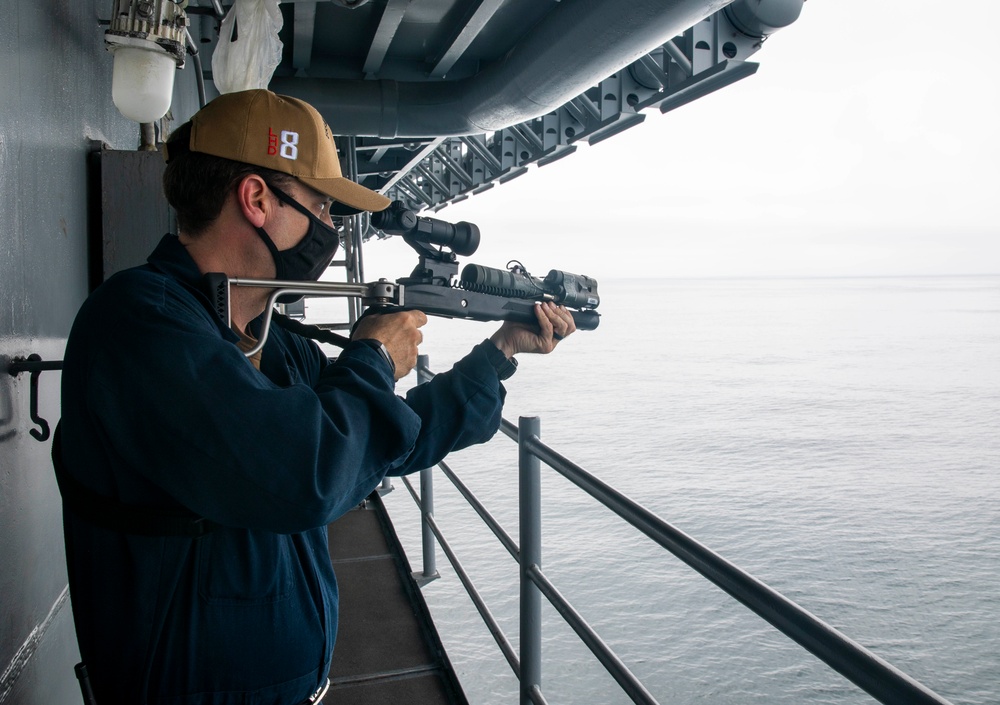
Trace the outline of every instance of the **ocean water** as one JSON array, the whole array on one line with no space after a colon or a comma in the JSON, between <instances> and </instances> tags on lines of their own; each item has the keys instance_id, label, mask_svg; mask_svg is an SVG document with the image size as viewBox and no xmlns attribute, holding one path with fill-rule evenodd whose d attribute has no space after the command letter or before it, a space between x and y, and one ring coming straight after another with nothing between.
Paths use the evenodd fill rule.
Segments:
<instances>
[{"instance_id":1,"label":"ocean water","mask_svg":"<svg viewBox=\"0 0 1000 705\"><path fill-rule=\"evenodd\" d=\"M603 320L597 331L577 333L550 356L525 356L509 387L505 418L539 415L547 444L958 705L1000 704L1000 276L918 278L659 280L601 282ZM543 465L543 570L660 702L676 704L854 704L874 700ZM472 704L518 702L516 680L440 550L440 578L423 589L447 650ZM438 471L435 516L509 639L517 646L517 566ZM547 602L543 601L543 692L550 703L629 703L628 698ZM448 461L517 541L517 460L515 443L501 436L495 444L457 453ZM496 326L436 319L427 325L423 350L440 372ZM418 512L400 480L385 499L414 569L421 566Z\"/></svg>"}]
</instances>

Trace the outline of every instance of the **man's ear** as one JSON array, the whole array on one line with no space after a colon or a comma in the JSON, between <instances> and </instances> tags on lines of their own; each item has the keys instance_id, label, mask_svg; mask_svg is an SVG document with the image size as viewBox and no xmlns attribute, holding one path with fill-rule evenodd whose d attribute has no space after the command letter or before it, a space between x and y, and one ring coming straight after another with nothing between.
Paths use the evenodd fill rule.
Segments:
<instances>
[{"instance_id":1,"label":"man's ear","mask_svg":"<svg viewBox=\"0 0 1000 705\"><path fill-rule=\"evenodd\" d=\"M237 204L243 214L254 227L263 227L273 206L273 201L270 197L270 191L262 177L256 174L250 174L242 179L237 185L234 192Z\"/></svg>"}]
</instances>

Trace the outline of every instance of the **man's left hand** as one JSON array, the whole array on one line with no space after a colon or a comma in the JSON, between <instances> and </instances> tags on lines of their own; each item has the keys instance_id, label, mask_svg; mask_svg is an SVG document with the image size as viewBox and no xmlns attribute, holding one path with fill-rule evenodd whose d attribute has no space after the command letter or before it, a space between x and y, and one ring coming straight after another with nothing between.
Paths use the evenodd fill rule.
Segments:
<instances>
[{"instance_id":1,"label":"man's left hand","mask_svg":"<svg viewBox=\"0 0 1000 705\"><path fill-rule=\"evenodd\" d=\"M571 314L564 306L559 306L551 302L543 302L535 306L535 310L538 323L535 325L506 321L490 339L505 355L508 359L519 353L535 353L546 354L552 352L560 341L575 332L576 327Z\"/></svg>"}]
</instances>

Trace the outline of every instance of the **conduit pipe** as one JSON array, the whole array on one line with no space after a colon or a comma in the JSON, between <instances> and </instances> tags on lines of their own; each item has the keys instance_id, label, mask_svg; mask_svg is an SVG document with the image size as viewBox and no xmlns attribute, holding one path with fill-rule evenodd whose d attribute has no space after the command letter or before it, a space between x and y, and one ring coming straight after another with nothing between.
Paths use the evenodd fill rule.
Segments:
<instances>
[{"instance_id":1,"label":"conduit pipe","mask_svg":"<svg viewBox=\"0 0 1000 705\"><path fill-rule=\"evenodd\" d=\"M336 134L383 137L425 137L475 134L503 129L550 112L732 2L728 0L630 0L626 4L615 0L576 0L560 3L506 55L473 77L453 81L421 82L374 81L312 78L272 78L270 89L301 98L318 108Z\"/></svg>"}]
</instances>

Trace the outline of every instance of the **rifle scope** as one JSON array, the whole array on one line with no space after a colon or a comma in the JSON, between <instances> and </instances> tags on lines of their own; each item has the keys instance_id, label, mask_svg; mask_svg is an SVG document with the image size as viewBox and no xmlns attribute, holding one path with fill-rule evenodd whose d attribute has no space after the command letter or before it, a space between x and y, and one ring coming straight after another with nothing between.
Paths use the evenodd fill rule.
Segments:
<instances>
[{"instance_id":1,"label":"rifle scope","mask_svg":"<svg viewBox=\"0 0 1000 705\"><path fill-rule=\"evenodd\" d=\"M557 303L573 308L582 309L594 309L598 307L600 299L597 291L597 281L590 277L552 269L544 279L532 276L519 265L515 265L508 271L472 264L464 266L461 276L459 286L466 290L513 298L533 299L537 300L550 299Z\"/></svg>"},{"instance_id":2,"label":"rifle scope","mask_svg":"<svg viewBox=\"0 0 1000 705\"><path fill-rule=\"evenodd\" d=\"M471 255L477 250L480 243L480 231L476 225L464 221L453 224L441 220L419 216L407 208L402 201L394 201L385 210L371 213L371 224L380 230L422 243L439 245L450 248L457 255Z\"/></svg>"}]
</instances>

